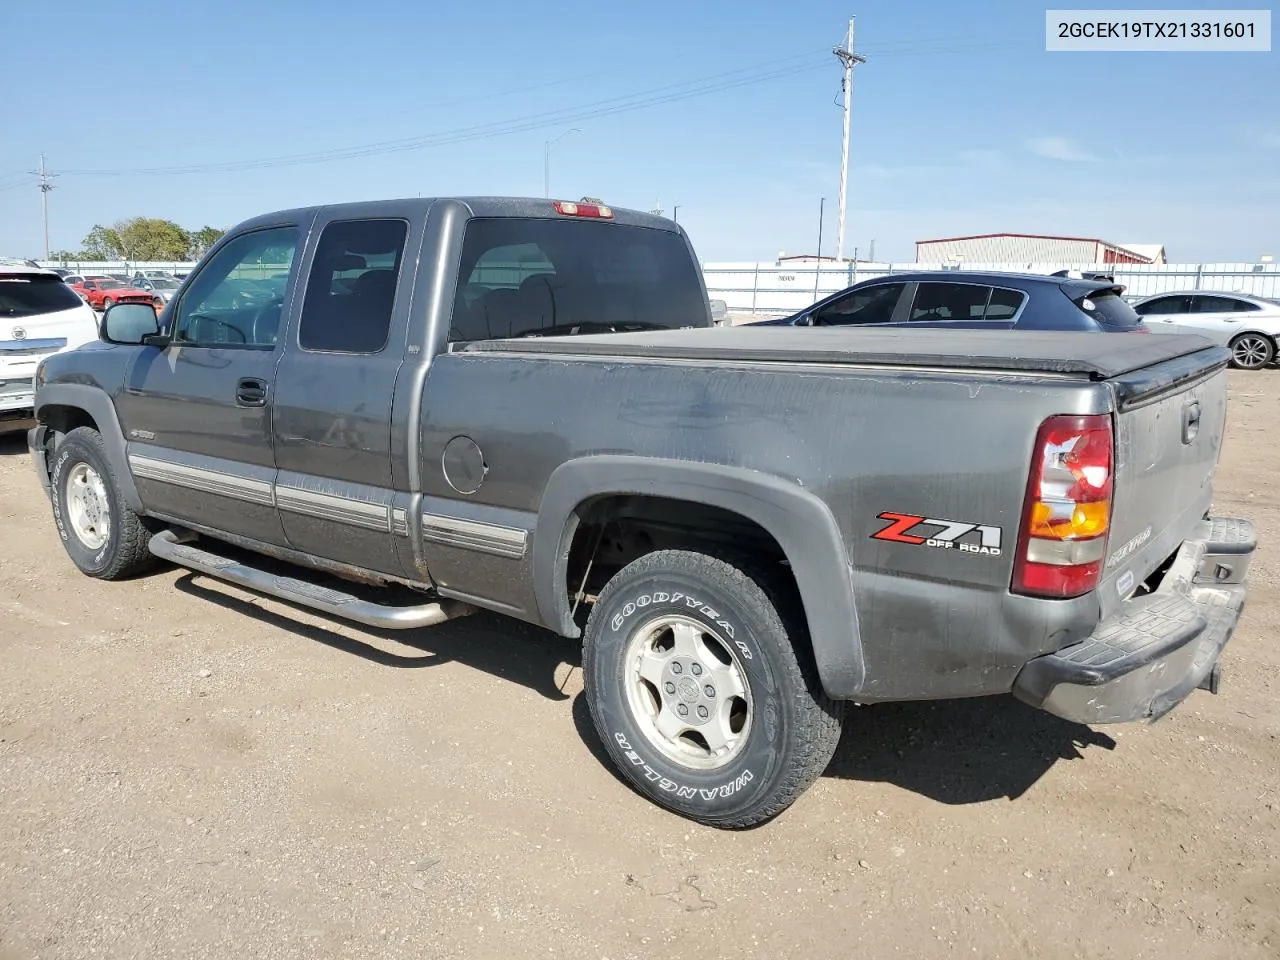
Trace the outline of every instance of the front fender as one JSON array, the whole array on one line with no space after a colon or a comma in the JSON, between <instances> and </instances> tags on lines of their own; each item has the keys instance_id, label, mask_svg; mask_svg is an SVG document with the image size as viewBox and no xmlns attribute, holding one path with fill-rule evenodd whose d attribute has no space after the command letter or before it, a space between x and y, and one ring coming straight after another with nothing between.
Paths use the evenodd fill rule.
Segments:
<instances>
[{"instance_id":1,"label":"front fender","mask_svg":"<svg viewBox=\"0 0 1280 960\"><path fill-rule=\"evenodd\" d=\"M41 423L47 423L41 411L51 407L69 407L82 410L92 417L103 440L104 450L116 479L121 494L134 512L143 513L143 506L128 465L125 438L111 397L100 388L83 384L55 383L41 386L35 394L35 410L37 418Z\"/></svg>"},{"instance_id":2,"label":"front fender","mask_svg":"<svg viewBox=\"0 0 1280 960\"><path fill-rule=\"evenodd\" d=\"M852 571L841 532L826 504L798 485L775 476L743 468L705 463L603 455L570 460L553 471L543 495L531 549L535 595L542 621L566 636L577 636L565 584L569 550L579 521L578 508L586 501L609 495L650 495L727 509L759 524L781 545L798 585L823 686L833 698L850 698L861 688L865 670L853 591Z\"/></svg>"}]
</instances>

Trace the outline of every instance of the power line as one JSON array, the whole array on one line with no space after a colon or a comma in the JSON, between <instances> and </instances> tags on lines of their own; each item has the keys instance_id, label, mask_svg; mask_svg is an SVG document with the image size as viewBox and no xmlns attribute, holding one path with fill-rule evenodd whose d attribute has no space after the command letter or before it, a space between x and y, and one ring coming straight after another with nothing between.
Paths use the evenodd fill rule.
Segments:
<instances>
[{"instance_id":1,"label":"power line","mask_svg":"<svg viewBox=\"0 0 1280 960\"><path fill-rule=\"evenodd\" d=\"M167 167L98 169L67 169L64 173L85 176L177 175L201 173L229 172L360 158L367 156L409 151L523 132L580 120L591 119L710 94L801 73L821 66L811 52L747 68L741 68L705 77L609 98L573 107L541 112L510 120L484 123L433 134L276 157ZM809 59L810 63L761 71L759 67L796 61L802 58Z\"/></svg>"},{"instance_id":2,"label":"power line","mask_svg":"<svg viewBox=\"0 0 1280 960\"><path fill-rule=\"evenodd\" d=\"M81 168L64 169L63 174L90 177L167 176L236 172L339 161L391 153L413 151L515 134L672 103L800 74L822 67L817 61L784 69L779 66L828 52L828 48L732 70L571 107L419 136L281 156L163 167ZM930 56L1012 46L1006 43L957 44L946 40L930 41L891 41L864 47L878 58L905 56ZM508 90L494 94L448 102L440 105L500 99ZM0 192L28 185L32 182L23 174L20 180L7 184L0 178ZM580 77L546 82L524 90L536 89L575 81ZM610 70L583 76L593 77L615 72ZM771 66L779 68L762 72L761 68Z\"/></svg>"}]
</instances>

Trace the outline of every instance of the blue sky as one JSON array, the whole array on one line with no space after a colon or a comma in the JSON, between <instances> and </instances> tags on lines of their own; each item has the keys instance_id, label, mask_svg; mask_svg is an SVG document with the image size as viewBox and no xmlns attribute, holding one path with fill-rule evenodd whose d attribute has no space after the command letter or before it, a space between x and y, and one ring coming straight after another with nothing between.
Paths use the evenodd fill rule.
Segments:
<instances>
[{"instance_id":1,"label":"blue sky","mask_svg":"<svg viewBox=\"0 0 1280 960\"><path fill-rule=\"evenodd\" d=\"M816 248L819 198L826 197L824 253L834 249L840 144L839 67L829 48L841 41L849 14L857 14L858 49L869 58L855 80L847 255L875 240L879 259L911 260L915 239L1000 231L1073 234L1123 242L1164 242L1173 260L1248 260L1280 250L1280 54L1045 53L1044 7L1024 2L863 1L855 8L831 2L710 4L653 0L644 4L479 2L443 5L387 0L195 4L71 1L54 17L40 4L11 4L4 17L8 42L0 66L4 136L0 138L0 254L35 256L42 252L39 193L28 175L43 150L58 179L50 196L51 246L76 248L91 226L137 215L171 218L188 227L227 225L268 210L320 202L435 194L542 194L544 141L576 127L551 154L553 196L598 196L617 206L673 208L704 260L763 259ZM372 144L385 145L326 162L283 162Z\"/></svg>"}]
</instances>

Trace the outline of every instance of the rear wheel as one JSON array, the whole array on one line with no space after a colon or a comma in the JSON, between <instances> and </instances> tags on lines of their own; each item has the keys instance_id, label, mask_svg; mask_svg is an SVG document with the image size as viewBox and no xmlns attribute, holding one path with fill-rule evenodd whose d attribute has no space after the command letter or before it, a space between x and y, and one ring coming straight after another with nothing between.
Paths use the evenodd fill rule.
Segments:
<instances>
[{"instance_id":1,"label":"rear wheel","mask_svg":"<svg viewBox=\"0 0 1280 960\"><path fill-rule=\"evenodd\" d=\"M1275 357L1275 345L1269 337L1256 333L1245 333L1234 338L1229 344L1232 356L1231 364L1237 368L1248 369L1259 369L1269 364Z\"/></svg>"},{"instance_id":2,"label":"rear wheel","mask_svg":"<svg viewBox=\"0 0 1280 960\"><path fill-rule=\"evenodd\" d=\"M812 664L803 617L777 581L716 557L672 549L646 555L619 571L602 591L588 621L584 639L583 667L585 694L598 732L613 762L639 793L665 808L708 825L738 829L764 822L788 807L826 768L839 738L844 706L825 697Z\"/></svg>"},{"instance_id":3,"label":"rear wheel","mask_svg":"<svg viewBox=\"0 0 1280 960\"><path fill-rule=\"evenodd\" d=\"M50 474L53 512L59 535L69 556L79 569L88 576L108 580L121 579L141 572L154 565L155 559L148 549L150 531L124 500L103 449L102 436L95 430L82 426L67 434L53 452Z\"/></svg>"},{"instance_id":4,"label":"rear wheel","mask_svg":"<svg viewBox=\"0 0 1280 960\"><path fill-rule=\"evenodd\" d=\"M104 312L108 309L114 304L114 300L110 297L106 297L103 301L102 308Z\"/></svg>"}]
</instances>

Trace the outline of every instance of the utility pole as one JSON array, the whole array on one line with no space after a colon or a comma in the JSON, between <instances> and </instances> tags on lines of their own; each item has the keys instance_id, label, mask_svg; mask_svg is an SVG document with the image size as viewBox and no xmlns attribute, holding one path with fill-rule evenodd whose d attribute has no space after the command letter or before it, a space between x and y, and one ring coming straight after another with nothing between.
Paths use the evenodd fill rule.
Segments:
<instances>
[{"instance_id":1,"label":"utility pole","mask_svg":"<svg viewBox=\"0 0 1280 960\"><path fill-rule=\"evenodd\" d=\"M38 176L38 185L41 192L42 204L42 212L44 243L44 258L47 263L50 257L48 206L47 200L48 194L55 187L51 181L56 174L51 175L47 172L45 155L41 152L39 170L30 172Z\"/></svg>"},{"instance_id":2,"label":"utility pole","mask_svg":"<svg viewBox=\"0 0 1280 960\"><path fill-rule=\"evenodd\" d=\"M673 222L678 222L678 216L679 204L675 204L673 207Z\"/></svg>"},{"instance_id":3,"label":"utility pole","mask_svg":"<svg viewBox=\"0 0 1280 960\"><path fill-rule=\"evenodd\" d=\"M865 58L854 53L854 34L856 18L850 17L845 49L836 48L832 51L843 64L843 135L838 205L837 259L843 260L845 237L846 205L847 200L846 193L847 188L853 73L854 64L865 63Z\"/></svg>"},{"instance_id":4,"label":"utility pole","mask_svg":"<svg viewBox=\"0 0 1280 960\"><path fill-rule=\"evenodd\" d=\"M580 132L577 128L572 128L550 140L544 141L544 198L549 198L549 170L551 149L557 142L570 134Z\"/></svg>"},{"instance_id":5,"label":"utility pole","mask_svg":"<svg viewBox=\"0 0 1280 960\"><path fill-rule=\"evenodd\" d=\"M820 204L817 249L817 258L815 268L814 300L818 300L818 295L821 266L823 224L824 214L825 198L820 198Z\"/></svg>"}]
</instances>

